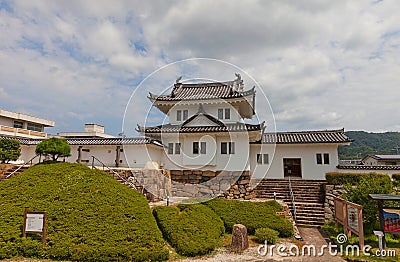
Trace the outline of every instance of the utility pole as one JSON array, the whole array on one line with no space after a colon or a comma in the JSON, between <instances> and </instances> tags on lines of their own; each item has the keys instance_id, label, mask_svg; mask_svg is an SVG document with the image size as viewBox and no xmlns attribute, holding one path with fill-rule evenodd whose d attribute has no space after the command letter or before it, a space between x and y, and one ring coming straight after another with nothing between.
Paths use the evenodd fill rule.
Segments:
<instances>
[{"instance_id":1,"label":"utility pole","mask_svg":"<svg viewBox=\"0 0 400 262\"><path fill-rule=\"evenodd\" d=\"M397 146L395 147L391 150L396 150L396 154L400 154L399 153L400 146Z\"/></svg>"}]
</instances>

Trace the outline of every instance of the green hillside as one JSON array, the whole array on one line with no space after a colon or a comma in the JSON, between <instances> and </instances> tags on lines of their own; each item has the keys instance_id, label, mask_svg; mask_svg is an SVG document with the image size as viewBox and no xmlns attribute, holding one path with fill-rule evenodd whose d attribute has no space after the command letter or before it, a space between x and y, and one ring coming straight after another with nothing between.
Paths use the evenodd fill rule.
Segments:
<instances>
[{"instance_id":1,"label":"green hillside","mask_svg":"<svg viewBox=\"0 0 400 262\"><path fill-rule=\"evenodd\" d=\"M400 132L373 133L369 133L364 131L349 131L345 134L350 137L353 141L350 146L339 146L339 155L340 159L354 159L361 158L368 155L375 154L396 154L394 147L400 146ZM399 151L400 154L400 148Z\"/></svg>"},{"instance_id":2,"label":"green hillside","mask_svg":"<svg viewBox=\"0 0 400 262\"><path fill-rule=\"evenodd\" d=\"M11 179L0 182L0 259L18 256L77 261L159 261L168 259L169 253L158 227L145 198L140 194L119 183L110 176L103 172L91 169L79 164L61 163L36 165L25 172ZM22 231L24 207L28 207L32 210L48 212L48 224L47 245L43 248L40 241L40 236L30 235L26 238L22 238Z\"/></svg>"}]
</instances>

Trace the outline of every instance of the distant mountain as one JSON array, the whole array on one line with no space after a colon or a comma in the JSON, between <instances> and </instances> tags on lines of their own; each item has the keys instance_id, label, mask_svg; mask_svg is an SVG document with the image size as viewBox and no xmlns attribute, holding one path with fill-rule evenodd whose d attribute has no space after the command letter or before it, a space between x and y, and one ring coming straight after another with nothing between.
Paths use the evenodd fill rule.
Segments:
<instances>
[{"instance_id":1,"label":"distant mountain","mask_svg":"<svg viewBox=\"0 0 400 262\"><path fill-rule=\"evenodd\" d=\"M368 155L381 154L397 154L396 150L394 148L400 146L400 132L373 133L369 133L364 131L349 131L345 134L354 141L348 146L339 146L339 159L359 159L364 157ZM400 149L398 149L398 153L400 154Z\"/></svg>"}]
</instances>

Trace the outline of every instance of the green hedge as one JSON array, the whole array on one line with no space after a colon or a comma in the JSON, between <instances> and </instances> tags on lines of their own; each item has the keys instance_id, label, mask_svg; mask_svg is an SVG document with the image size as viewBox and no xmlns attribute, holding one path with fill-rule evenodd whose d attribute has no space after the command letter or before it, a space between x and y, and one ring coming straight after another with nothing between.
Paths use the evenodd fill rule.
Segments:
<instances>
[{"instance_id":1,"label":"green hedge","mask_svg":"<svg viewBox=\"0 0 400 262\"><path fill-rule=\"evenodd\" d=\"M0 259L8 258L17 256L77 261L154 261L167 260L169 256L168 250L145 198L137 192L119 183L109 175L101 171L91 170L85 166L79 164L61 163L36 165L25 172L8 180L0 181ZM39 236L32 235L22 238L22 231L24 207L28 207L32 210L48 212L47 233L47 246L42 248Z\"/></svg>"},{"instance_id":2,"label":"green hedge","mask_svg":"<svg viewBox=\"0 0 400 262\"><path fill-rule=\"evenodd\" d=\"M374 172L368 173L360 173L332 172L328 172L330 173L326 173L326 176L327 184L334 185L344 185L346 184L357 185L360 181L362 177L378 177L376 178L386 177L390 179L388 175L384 174L378 174Z\"/></svg>"},{"instance_id":3,"label":"green hedge","mask_svg":"<svg viewBox=\"0 0 400 262\"><path fill-rule=\"evenodd\" d=\"M256 241L263 244L266 240L268 244L275 244L275 243L279 238L279 232L275 230L268 228L260 228L255 230L255 237Z\"/></svg>"},{"instance_id":4,"label":"green hedge","mask_svg":"<svg viewBox=\"0 0 400 262\"><path fill-rule=\"evenodd\" d=\"M220 199L214 199L204 203L212 209L219 215L224 222L227 231L232 232L233 224L242 224L246 226L249 234L253 235L258 228L265 228L267 227L275 230L279 232L280 237L289 237L293 235L293 224L282 216L277 216L276 213L282 211L282 207L276 201L258 202L240 201Z\"/></svg>"},{"instance_id":5,"label":"green hedge","mask_svg":"<svg viewBox=\"0 0 400 262\"><path fill-rule=\"evenodd\" d=\"M153 213L160 228L163 233L165 239L167 239L180 255L191 256L203 255L209 253L221 244L221 236L225 233L224 225L220 218L209 208L201 204L181 204L181 205L169 207L159 206L154 208Z\"/></svg>"}]
</instances>

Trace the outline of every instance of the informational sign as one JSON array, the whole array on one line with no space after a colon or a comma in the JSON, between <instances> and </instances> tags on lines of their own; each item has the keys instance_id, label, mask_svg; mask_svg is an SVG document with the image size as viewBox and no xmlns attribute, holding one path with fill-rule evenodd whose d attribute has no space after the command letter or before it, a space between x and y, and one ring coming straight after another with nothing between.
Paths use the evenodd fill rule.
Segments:
<instances>
[{"instance_id":1,"label":"informational sign","mask_svg":"<svg viewBox=\"0 0 400 262\"><path fill-rule=\"evenodd\" d=\"M26 217L26 221L25 232L42 233L44 228L44 214L42 213L27 213Z\"/></svg>"},{"instance_id":2,"label":"informational sign","mask_svg":"<svg viewBox=\"0 0 400 262\"><path fill-rule=\"evenodd\" d=\"M393 209L389 209L385 208L382 212L383 212L384 226L384 231L388 233L396 233L396 234L400 233L400 210Z\"/></svg>"},{"instance_id":3,"label":"informational sign","mask_svg":"<svg viewBox=\"0 0 400 262\"><path fill-rule=\"evenodd\" d=\"M360 231L359 226L360 228L360 213L362 209L349 205L347 205L347 213L348 227L358 234Z\"/></svg>"},{"instance_id":4,"label":"informational sign","mask_svg":"<svg viewBox=\"0 0 400 262\"><path fill-rule=\"evenodd\" d=\"M336 227L338 223L342 224L344 229L344 233L349 237L351 236L351 232L359 236L360 246L362 249L364 246L364 234L363 229L362 210L362 206L356 204L345 200L340 198L335 197L334 200L335 217Z\"/></svg>"},{"instance_id":5,"label":"informational sign","mask_svg":"<svg viewBox=\"0 0 400 262\"><path fill-rule=\"evenodd\" d=\"M47 213L45 212L30 211L28 208L25 208L24 215L23 236L25 238L27 233L36 234L41 234L42 236L42 244L45 245L46 237L46 223Z\"/></svg>"}]
</instances>

